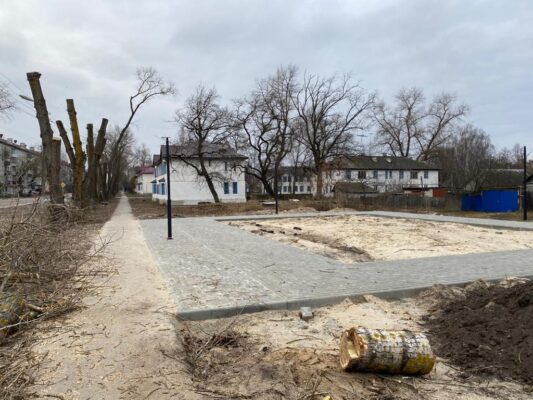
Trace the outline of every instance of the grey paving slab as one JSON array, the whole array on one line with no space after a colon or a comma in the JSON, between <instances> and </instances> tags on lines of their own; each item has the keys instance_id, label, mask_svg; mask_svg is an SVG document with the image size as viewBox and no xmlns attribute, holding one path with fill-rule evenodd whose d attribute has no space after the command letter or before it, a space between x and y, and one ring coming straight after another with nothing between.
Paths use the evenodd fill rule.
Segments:
<instances>
[{"instance_id":1,"label":"grey paving slab","mask_svg":"<svg viewBox=\"0 0 533 400\"><path fill-rule=\"evenodd\" d=\"M158 219L141 221L142 230L158 264L169 283L179 309L183 315L209 317L235 313L244 307L251 311L267 308L287 308L302 305L325 303L346 297L371 293L405 295L437 283L448 284L460 284L478 279L494 280L512 276L533 276L533 250L526 250L427 258L408 260L371 262L350 265L338 263L328 258L247 232L211 218L183 218L173 220L174 240L166 240L166 220Z\"/></svg>"}]
</instances>

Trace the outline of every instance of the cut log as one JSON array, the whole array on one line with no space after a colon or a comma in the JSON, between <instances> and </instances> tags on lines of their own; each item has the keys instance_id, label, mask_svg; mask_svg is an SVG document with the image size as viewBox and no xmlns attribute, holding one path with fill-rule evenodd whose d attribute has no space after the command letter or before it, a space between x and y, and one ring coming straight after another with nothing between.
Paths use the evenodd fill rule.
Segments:
<instances>
[{"instance_id":1,"label":"cut log","mask_svg":"<svg viewBox=\"0 0 533 400\"><path fill-rule=\"evenodd\" d=\"M340 348L340 366L345 370L390 373L412 375L420 375L430 373L435 363L435 357L425 334L411 331L393 331L370 329L362 327L356 327L344 331L341 337Z\"/></svg>"},{"instance_id":2,"label":"cut log","mask_svg":"<svg viewBox=\"0 0 533 400\"><path fill-rule=\"evenodd\" d=\"M15 294L0 293L0 343L2 343L4 338L7 336L10 330L9 326L13 325L19 322L22 315L25 309L25 303L23 298Z\"/></svg>"}]
</instances>

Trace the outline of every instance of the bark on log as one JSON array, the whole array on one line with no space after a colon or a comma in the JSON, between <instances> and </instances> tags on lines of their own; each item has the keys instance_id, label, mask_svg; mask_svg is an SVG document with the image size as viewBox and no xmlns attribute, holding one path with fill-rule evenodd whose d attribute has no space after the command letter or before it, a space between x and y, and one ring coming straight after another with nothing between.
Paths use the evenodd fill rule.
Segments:
<instances>
[{"instance_id":1,"label":"bark on log","mask_svg":"<svg viewBox=\"0 0 533 400\"><path fill-rule=\"evenodd\" d=\"M340 364L343 370L349 370L416 375L430 373L435 363L435 357L425 334L408 331L395 331L377 330L359 327L346 330L341 336L340 349Z\"/></svg>"},{"instance_id":2,"label":"bark on log","mask_svg":"<svg viewBox=\"0 0 533 400\"><path fill-rule=\"evenodd\" d=\"M20 319L25 309L25 303L23 298L15 294L0 293L0 343L2 343L4 338L8 335L9 331L8 326L15 324L20 321Z\"/></svg>"}]
</instances>

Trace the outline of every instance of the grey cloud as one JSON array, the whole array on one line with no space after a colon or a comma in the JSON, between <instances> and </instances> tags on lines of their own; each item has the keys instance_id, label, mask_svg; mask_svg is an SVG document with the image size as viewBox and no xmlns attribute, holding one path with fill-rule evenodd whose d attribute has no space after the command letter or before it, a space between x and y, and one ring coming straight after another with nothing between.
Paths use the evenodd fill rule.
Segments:
<instances>
[{"instance_id":1,"label":"grey cloud","mask_svg":"<svg viewBox=\"0 0 533 400\"><path fill-rule=\"evenodd\" d=\"M389 98L401 87L414 85L424 88L429 97L444 90L456 92L460 99L471 106L470 120L491 134L498 147L520 142L533 147L530 109L533 102L533 46L533 4L528 0L497 2L486 0L469 1L405 0L374 1L310 0L241 0L117 1L72 2L56 0L44 2L33 0L19 2L0 0L0 72L6 75L19 87L26 90L25 71L40 70L52 114L65 119L64 102L65 97L75 97L82 122L96 122L103 116L110 118L112 124L120 124L127 117L127 102L137 65L151 65L177 84L179 95L175 98L158 100L143 110L135 124L137 138L156 149L161 136L173 135L176 129L169 121L173 112L199 82L216 86L226 102L246 94L256 80L274 71L281 64L297 64L302 71L326 74L352 72L368 90L377 90L383 98ZM37 122L26 114L19 113L9 122L0 122L0 130L13 135L26 135L25 141L38 142Z\"/></svg>"}]
</instances>

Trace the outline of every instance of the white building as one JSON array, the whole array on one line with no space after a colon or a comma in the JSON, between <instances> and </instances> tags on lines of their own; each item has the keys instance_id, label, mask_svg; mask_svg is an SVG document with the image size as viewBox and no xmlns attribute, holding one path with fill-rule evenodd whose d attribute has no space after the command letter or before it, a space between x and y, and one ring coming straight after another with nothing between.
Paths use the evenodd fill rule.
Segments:
<instances>
[{"instance_id":1,"label":"white building","mask_svg":"<svg viewBox=\"0 0 533 400\"><path fill-rule=\"evenodd\" d=\"M155 168L152 166L141 166L136 168L136 175L135 173L136 181L135 192L139 194L151 194L153 186L152 182L154 179Z\"/></svg>"},{"instance_id":2,"label":"white building","mask_svg":"<svg viewBox=\"0 0 533 400\"><path fill-rule=\"evenodd\" d=\"M203 148L206 168L213 181L216 192L221 202L246 202L246 193L245 170L247 157L240 155L227 145L209 144ZM200 176L193 166L200 166L194 143L189 145L170 146L171 169L171 200L173 204L183 205L214 202L213 196L204 177ZM152 195L153 200L166 203L167 195L167 168L165 159L166 147L161 145L160 154L154 157L154 177L151 181L153 194Z\"/></svg>"},{"instance_id":3,"label":"white building","mask_svg":"<svg viewBox=\"0 0 533 400\"><path fill-rule=\"evenodd\" d=\"M332 196L336 182L360 182L380 193L389 192L401 192L410 188L434 188L439 187L439 169L422 162L403 157L387 156L346 155L340 157L328 164L323 173L323 190L325 196ZM313 194L316 194L316 176L313 186Z\"/></svg>"},{"instance_id":4,"label":"white building","mask_svg":"<svg viewBox=\"0 0 533 400\"><path fill-rule=\"evenodd\" d=\"M0 133L0 193L4 193L10 195L25 194L29 193L32 189L40 189L40 178L38 178L40 158L40 153L32 147L28 148L25 143L17 143L17 139L5 138Z\"/></svg>"}]
</instances>

